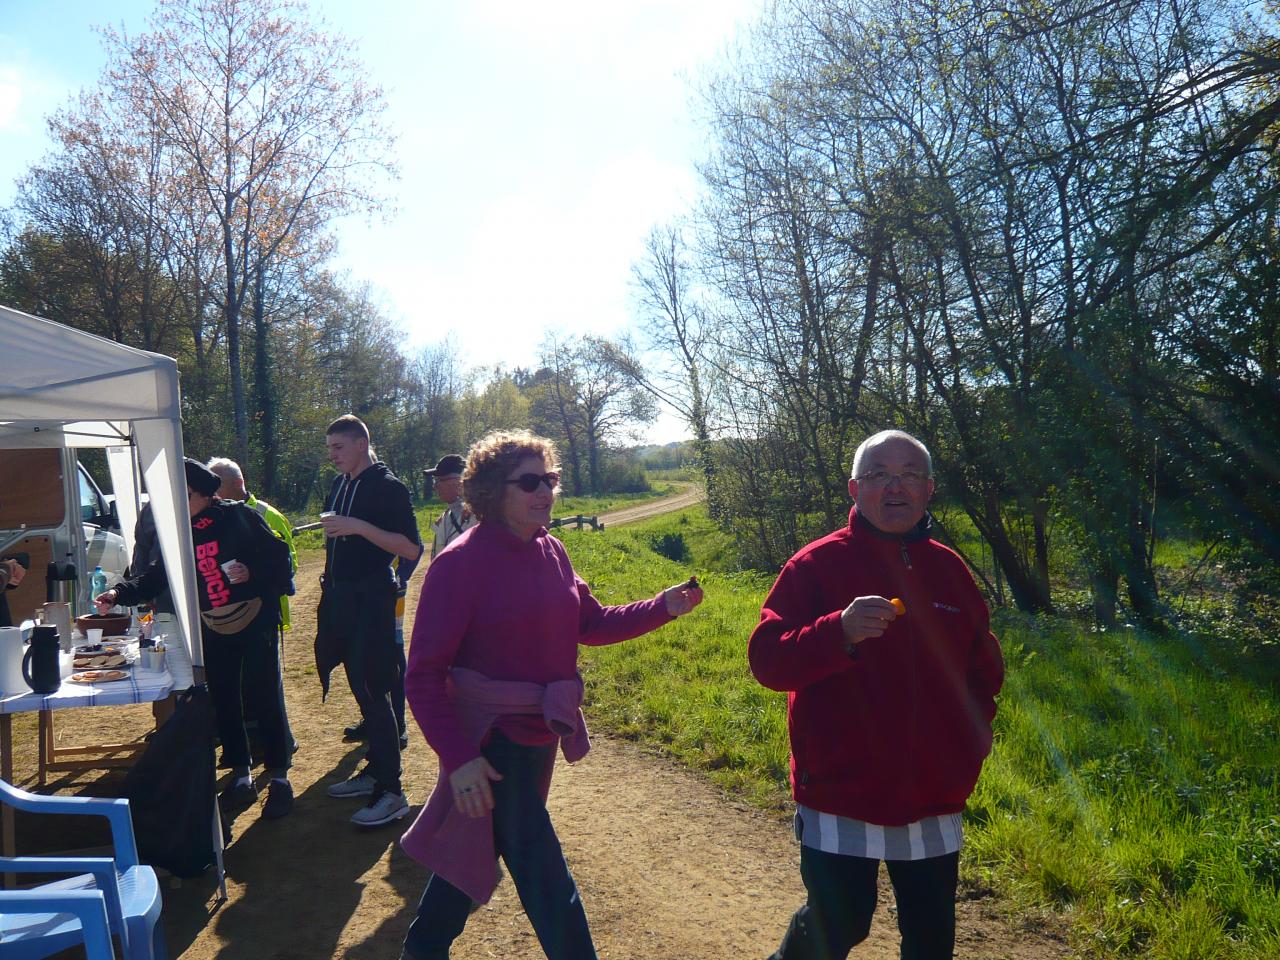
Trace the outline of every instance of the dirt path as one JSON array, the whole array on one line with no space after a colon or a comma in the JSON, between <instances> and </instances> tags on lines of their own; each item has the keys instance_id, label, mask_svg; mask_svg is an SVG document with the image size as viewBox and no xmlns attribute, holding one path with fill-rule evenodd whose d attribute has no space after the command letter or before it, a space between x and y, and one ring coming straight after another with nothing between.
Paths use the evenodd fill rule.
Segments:
<instances>
[{"instance_id":1,"label":"dirt path","mask_svg":"<svg viewBox=\"0 0 1280 960\"><path fill-rule=\"evenodd\" d=\"M700 485L689 483L672 483L682 488L679 493L669 496L605 514L598 517L598 521L607 528L629 523L692 506L705 499L705 492Z\"/></svg>"},{"instance_id":2,"label":"dirt path","mask_svg":"<svg viewBox=\"0 0 1280 960\"><path fill-rule=\"evenodd\" d=\"M766 957L775 949L791 913L802 901L797 849L786 821L759 813L722 793L694 774L633 744L596 733L591 755L573 767L560 763L549 804L589 914L601 956L607 960L717 960ZM164 915L171 956L189 960L213 958L394 960L428 875L398 849L396 827L361 833L346 821L358 803L327 798L324 788L351 773L360 761L361 748L341 741L341 728L356 718L356 708L339 674L328 703L322 705L309 651L321 555L303 556L291 641L287 645L286 690L291 721L300 746L292 776L298 800L291 817L264 823L254 807L236 817L234 842L226 851L229 901L215 906L213 877L164 886ZM1014 924L999 916L996 902L971 893L960 905L959 957L1046 960L1068 956L1067 949L1042 925ZM474 916L452 953L455 960L538 960L543 957L508 880L491 903ZM138 734L149 718L145 708L108 708L77 712L80 723L61 722L58 733L68 742L101 735ZM435 781L435 759L416 730L405 756L405 789L416 812ZM880 909L871 940L854 954L861 958L896 958L897 938L888 909ZM19 753L19 780L30 780L35 760L29 748ZM112 782L104 780L89 789L110 794ZM68 780L59 785L78 791L85 784ZM411 605L416 601L417 581L410 588Z\"/></svg>"}]
</instances>

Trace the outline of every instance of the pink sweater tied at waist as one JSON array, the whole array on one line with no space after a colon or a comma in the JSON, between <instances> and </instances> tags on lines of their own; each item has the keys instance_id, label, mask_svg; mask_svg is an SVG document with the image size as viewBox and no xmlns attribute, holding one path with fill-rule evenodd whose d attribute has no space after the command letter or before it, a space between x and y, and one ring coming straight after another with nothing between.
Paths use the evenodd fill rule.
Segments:
<instances>
[{"instance_id":1,"label":"pink sweater tied at waist","mask_svg":"<svg viewBox=\"0 0 1280 960\"><path fill-rule=\"evenodd\" d=\"M560 737L561 752L569 763L575 762L586 755L591 745L581 707L585 688L581 677L542 684L530 682L494 680L477 671L454 666L449 673L447 694L467 735L478 748L498 716L516 714L542 714L547 726ZM492 816L470 817L455 807L448 774L441 763L435 789L423 809L400 841L405 852L479 903L487 903L498 883ZM549 790L555 756L551 754L541 783L544 800Z\"/></svg>"}]
</instances>

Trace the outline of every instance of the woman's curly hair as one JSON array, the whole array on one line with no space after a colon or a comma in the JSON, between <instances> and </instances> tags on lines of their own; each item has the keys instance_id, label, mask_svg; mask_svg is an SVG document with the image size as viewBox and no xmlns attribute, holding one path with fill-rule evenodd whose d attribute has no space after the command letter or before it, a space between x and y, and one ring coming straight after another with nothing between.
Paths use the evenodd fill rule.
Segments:
<instances>
[{"instance_id":1,"label":"woman's curly hair","mask_svg":"<svg viewBox=\"0 0 1280 960\"><path fill-rule=\"evenodd\" d=\"M463 498L473 514L481 521L498 519L509 473L526 457L542 457L548 471L558 471L559 465L554 443L550 440L527 431L494 431L478 440L469 450L463 477Z\"/></svg>"}]
</instances>

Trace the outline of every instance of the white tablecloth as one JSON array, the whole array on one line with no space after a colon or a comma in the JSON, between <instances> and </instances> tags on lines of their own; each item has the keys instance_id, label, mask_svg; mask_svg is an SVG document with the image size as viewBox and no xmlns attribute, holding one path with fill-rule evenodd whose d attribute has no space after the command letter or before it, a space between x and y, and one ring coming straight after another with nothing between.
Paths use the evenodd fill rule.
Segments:
<instances>
[{"instance_id":1,"label":"white tablecloth","mask_svg":"<svg viewBox=\"0 0 1280 960\"><path fill-rule=\"evenodd\" d=\"M168 670L155 671L147 670L135 664L126 679L98 684L80 684L64 679L58 691L48 694L0 692L0 714L78 707L135 704L162 700L174 690L175 682Z\"/></svg>"}]
</instances>

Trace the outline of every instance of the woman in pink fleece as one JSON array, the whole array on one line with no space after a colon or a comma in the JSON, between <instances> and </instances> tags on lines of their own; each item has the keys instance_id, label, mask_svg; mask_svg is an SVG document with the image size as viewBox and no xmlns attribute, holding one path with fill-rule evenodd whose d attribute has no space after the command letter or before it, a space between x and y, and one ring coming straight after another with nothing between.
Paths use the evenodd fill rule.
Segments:
<instances>
[{"instance_id":1,"label":"woman in pink fleece","mask_svg":"<svg viewBox=\"0 0 1280 960\"><path fill-rule=\"evenodd\" d=\"M441 771L434 794L401 842L406 851L433 871L403 946L407 960L447 960L451 943L463 930L473 902L487 902L497 882L496 858L501 855L546 955L554 960L596 960L584 910L545 805L557 744L570 762L582 757L589 746L580 708L583 688L577 669L577 644L612 644L644 634L695 608L702 599L701 589L684 583L650 599L620 606L602 606L574 571L562 544L546 531L560 478L553 444L526 432L489 434L471 449L463 479L465 500L480 522L433 558L425 577L412 635L405 686L407 700L429 744L439 754Z\"/></svg>"}]
</instances>

